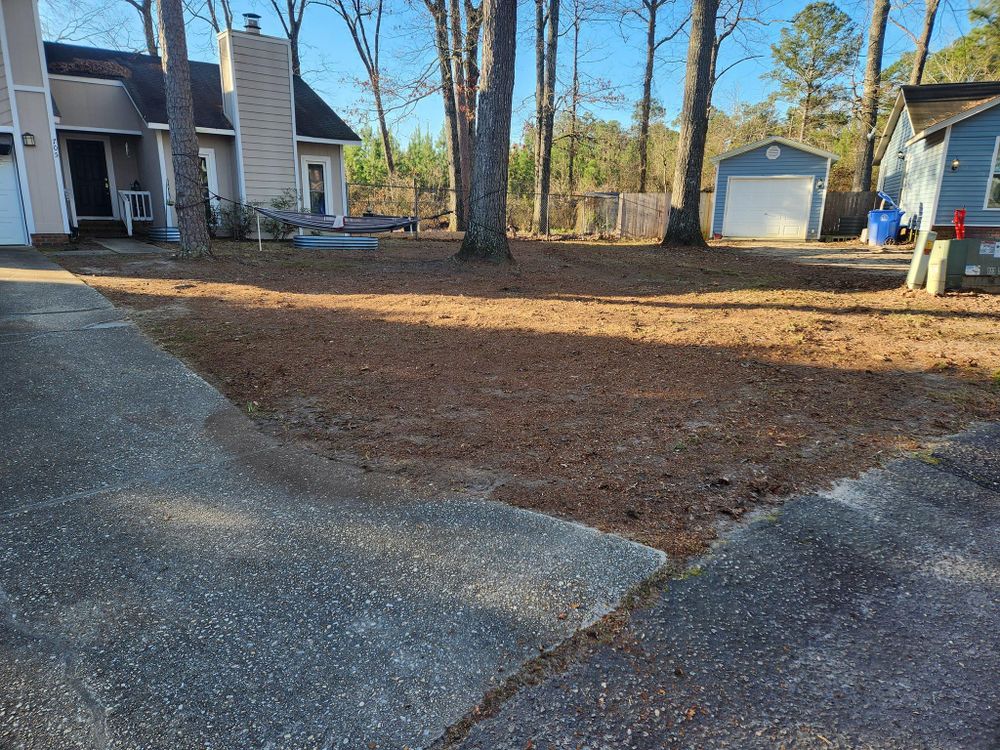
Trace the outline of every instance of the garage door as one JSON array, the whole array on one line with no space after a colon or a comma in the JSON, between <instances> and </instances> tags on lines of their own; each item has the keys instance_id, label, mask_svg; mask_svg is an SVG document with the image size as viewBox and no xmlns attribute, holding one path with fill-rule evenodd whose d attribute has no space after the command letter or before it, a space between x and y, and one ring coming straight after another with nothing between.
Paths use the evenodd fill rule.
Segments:
<instances>
[{"instance_id":1,"label":"garage door","mask_svg":"<svg viewBox=\"0 0 1000 750\"><path fill-rule=\"evenodd\" d=\"M16 173L12 155L0 155L0 245L16 245L25 243L23 217Z\"/></svg>"},{"instance_id":2,"label":"garage door","mask_svg":"<svg viewBox=\"0 0 1000 750\"><path fill-rule=\"evenodd\" d=\"M777 178L734 178L729 178L723 225L723 234L732 237L794 239L806 239L812 194L812 177Z\"/></svg>"}]
</instances>

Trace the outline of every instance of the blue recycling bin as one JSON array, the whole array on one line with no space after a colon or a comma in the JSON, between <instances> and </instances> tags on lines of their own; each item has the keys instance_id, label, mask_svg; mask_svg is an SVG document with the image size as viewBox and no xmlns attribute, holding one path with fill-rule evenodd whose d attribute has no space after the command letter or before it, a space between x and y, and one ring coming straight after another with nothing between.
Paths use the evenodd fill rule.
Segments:
<instances>
[{"instance_id":1,"label":"blue recycling bin","mask_svg":"<svg viewBox=\"0 0 1000 750\"><path fill-rule=\"evenodd\" d=\"M897 208L889 208L891 209L873 210L869 212L868 229L868 244L879 246L894 243L898 234L903 211Z\"/></svg>"}]
</instances>

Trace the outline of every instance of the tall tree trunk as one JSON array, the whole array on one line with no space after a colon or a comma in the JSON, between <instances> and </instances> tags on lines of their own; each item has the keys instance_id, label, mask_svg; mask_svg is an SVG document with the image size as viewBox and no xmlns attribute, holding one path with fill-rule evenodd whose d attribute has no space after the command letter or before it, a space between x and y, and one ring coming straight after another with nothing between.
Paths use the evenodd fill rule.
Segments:
<instances>
[{"instance_id":1,"label":"tall tree trunk","mask_svg":"<svg viewBox=\"0 0 1000 750\"><path fill-rule=\"evenodd\" d=\"M798 139L801 143L805 141L805 137L808 127L809 117L811 113L811 104L812 92L808 91L802 105L802 117Z\"/></svg>"},{"instance_id":2,"label":"tall tree trunk","mask_svg":"<svg viewBox=\"0 0 1000 750\"><path fill-rule=\"evenodd\" d=\"M290 21L288 35L290 44L292 71L293 75L301 75L301 64L300 57L299 40L302 18L302 13L307 0L303 0L298 17L295 13L295 0L288 0L288 9Z\"/></svg>"},{"instance_id":3,"label":"tall tree trunk","mask_svg":"<svg viewBox=\"0 0 1000 750\"><path fill-rule=\"evenodd\" d=\"M158 54L157 36L154 24L153 15L154 15L153 0L144 0L142 15L144 33L148 54L154 56Z\"/></svg>"},{"instance_id":4,"label":"tall tree trunk","mask_svg":"<svg viewBox=\"0 0 1000 750\"><path fill-rule=\"evenodd\" d=\"M681 117L681 124L676 155L676 163L671 192L671 208L663 245L679 244L705 246L700 227L700 191L709 115L710 98L713 80L712 67L716 17L720 0L692 0L691 25Z\"/></svg>"},{"instance_id":5,"label":"tall tree trunk","mask_svg":"<svg viewBox=\"0 0 1000 750\"><path fill-rule=\"evenodd\" d=\"M462 191L464 196L469 195L472 166L471 137L469 129L469 105L470 93L468 89L465 75L464 58L465 41L460 0L449 0L452 47L452 66L454 81L454 89L457 123L458 154L461 161Z\"/></svg>"},{"instance_id":6,"label":"tall tree trunk","mask_svg":"<svg viewBox=\"0 0 1000 750\"><path fill-rule=\"evenodd\" d=\"M157 10L154 6L154 0L125 0L140 15L143 31L147 54L154 56L158 56L158 40L154 20Z\"/></svg>"},{"instance_id":7,"label":"tall tree trunk","mask_svg":"<svg viewBox=\"0 0 1000 750\"><path fill-rule=\"evenodd\" d=\"M383 0L377 0L372 5L363 4L358 0L351 2L344 0L333 0L328 5L344 22L351 36L360 59L365 68L372 91L386 166L390 183L395 176L394 148L389 135L382 95L383 91L381 76L381 35L383 12Z\"/></svg>"},{"instance_id":8,"label":"tall tree trunk","mask_svg":"<svg viewBox=\"0 0 1000 750\"><path fill-rule=\"evenodd\" d=\"M380 134L382 140L384 157L386 164L388 177L391 185L395 176L395 167L393 146L391 141L381 94L381 87L376 73L373 82L373 95Z\"/></svg>"},{"instance_id":9,"label":"tall tree trunk","mask_svg":"<svg viewBox=\"0 0 1000 750\"><path fill-rule=\"evenodd\" d=\"M540 234L548 234L548 208L551 173L551 155L553 139L556 64L560 0L536 0L536 130L535 187L533 224ZM547 13L543 11L547 1Z\"/></svg>"},{"instance_id":10,"label":"tall tree trunk","mask_svg":"<svg viewBox=\"0 0 1000 750\"><path fill-rule=\"evenodd\" d=\"M639 192L645 192L647 177L647 158L649 125L651 105L651 89L656 47L656 33L657 11L659 6L657 2L646 3L648 14L647 24L646 57L640 115L638 146L639 156Z\"/></svg>"},{"instance_id":11,"label":"tall tree trunk","mask_svg":"<svg viewBox=\"0 0 1000 750\"><path fill-rule=\"evenodd\" d=\"M506 234L506 205L515 60L517 0L484 0L482 85L480 94L469 212L469 226L457 257L464 260L482 260L498 263L513 261Z\"/></svg>"},{"instance_id":12,"label":"tall tree trunk","mask_svg":"<svg viewBox=\"0 0 1000 750\"><path fill-rule=\"evenodd\" d=\"M922 78L928 53L930 40L932 35L936 19L936 15L940 0L927 0L923 26L921 34L917 41L909 85L920 85Z\"/></svg>"},{"instance_id":13,"label":"tall tree trunk","mask_svg":"<svg viewBox=\"0 0 1000 750\"><path fill-rule=\"evenodd\" d=\"M570 99L570 124L568 148L568 167L567 171L568 185L568 193L573 194L575 190L575 167L577 131L577 120L580 97L579 66L579 44L581 20L578 1L574 6L572 77Z\"/></svg>"},{"instance_id":14,"label":"tall tree trunk","mask_svg":"<svg viewBox=\"0 0 1000 750\"><path fill-rule=\"evenodd\" d=\"M862 104L861 108L862 152L856 166L853 182L853 191L867 191L871 189L871 181L875 144L875 131L878 114L878 101L881 79L882 61L886 27L890 6L890 0L874 0L873 12L869 32Z\"/></svg>"},{"instance_id":15,"label":"tall tree trunk","mask_svg":"<svg viewBox=\"0 0 1000 750\"><path fill-rule=\"evenodd\" d=\"M198 154L199 149L194 120L191 83L185 32L182 0L159 0L159 19L162 66L164 74L166 108L168 120L175 188L175 205L182 253L198 258L210 251L200 166Z\"/></svg>"},{"instance_id":16,"label":"tall tree trunk","mask_svg":"<svg viewBox=\"0 0 1000 750\"><path fill-rule=\"evenodd\" d=\"M467 112L466 122L469 136L470 149L474 152L477 112L477 96L479 81L479 40L482 23L482 12L481 3L478 7L470 0L464 0L464 7L466 23L464 57L465 79L467 94L467 100L466 104Z\"/></svg>"},{"instance_id":17,"label":"tall tree trunk","mask_svg":"<svg viewBox=\"0 0 1000 750\"><path fill-rule=\"evenodd\" d=\"M459 120L456 107L455 86L452 71L452 58L448 30L448 17L444 0L425 0L425 4L432 16L435 28L435 44L441 81L441 89L445 118L445 127L450 189L450 207L452 212L449 221L449 227L454 231L463 231L466 227L466 214L465 195L463 189L462 165L459 144Z\"/></svg>"}]
</instances>

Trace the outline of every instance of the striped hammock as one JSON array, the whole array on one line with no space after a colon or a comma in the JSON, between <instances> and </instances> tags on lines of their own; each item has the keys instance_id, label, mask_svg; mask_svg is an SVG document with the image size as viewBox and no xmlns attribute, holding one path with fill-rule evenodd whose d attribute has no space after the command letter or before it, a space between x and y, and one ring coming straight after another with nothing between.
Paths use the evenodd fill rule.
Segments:
<instances>
[{"instance_id":1,"label":"striped hammock","mask_svg":"<svg viewBox=\"0 0 1000 750\"><path fill-rule=\"evenodd\" d=\"M377 216L379 215L357 217L317 214L281 210L265 207L255 207L256 211L261 215L288 225L305 229L352 234L363 234L389 232L399 229L413 230L418 222L418 217Z\"/></svg>"}]
</instances>

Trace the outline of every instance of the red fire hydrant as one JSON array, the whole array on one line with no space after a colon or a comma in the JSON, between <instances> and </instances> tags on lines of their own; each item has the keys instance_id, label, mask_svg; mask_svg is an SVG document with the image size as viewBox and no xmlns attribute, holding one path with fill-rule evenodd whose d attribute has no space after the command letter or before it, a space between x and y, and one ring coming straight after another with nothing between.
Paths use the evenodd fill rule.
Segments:
<instances>
[{"instance_id":1,"label":"red fire hydrant","mask_svg":"<svg viewBox=\"0 0 1000 750\"><path fill-rule=\"evenodd\" d=\"M965 225L966 209L955 209L954 216L955 238L958 239L965 239Z\"/></svg>"}]
</instances>

